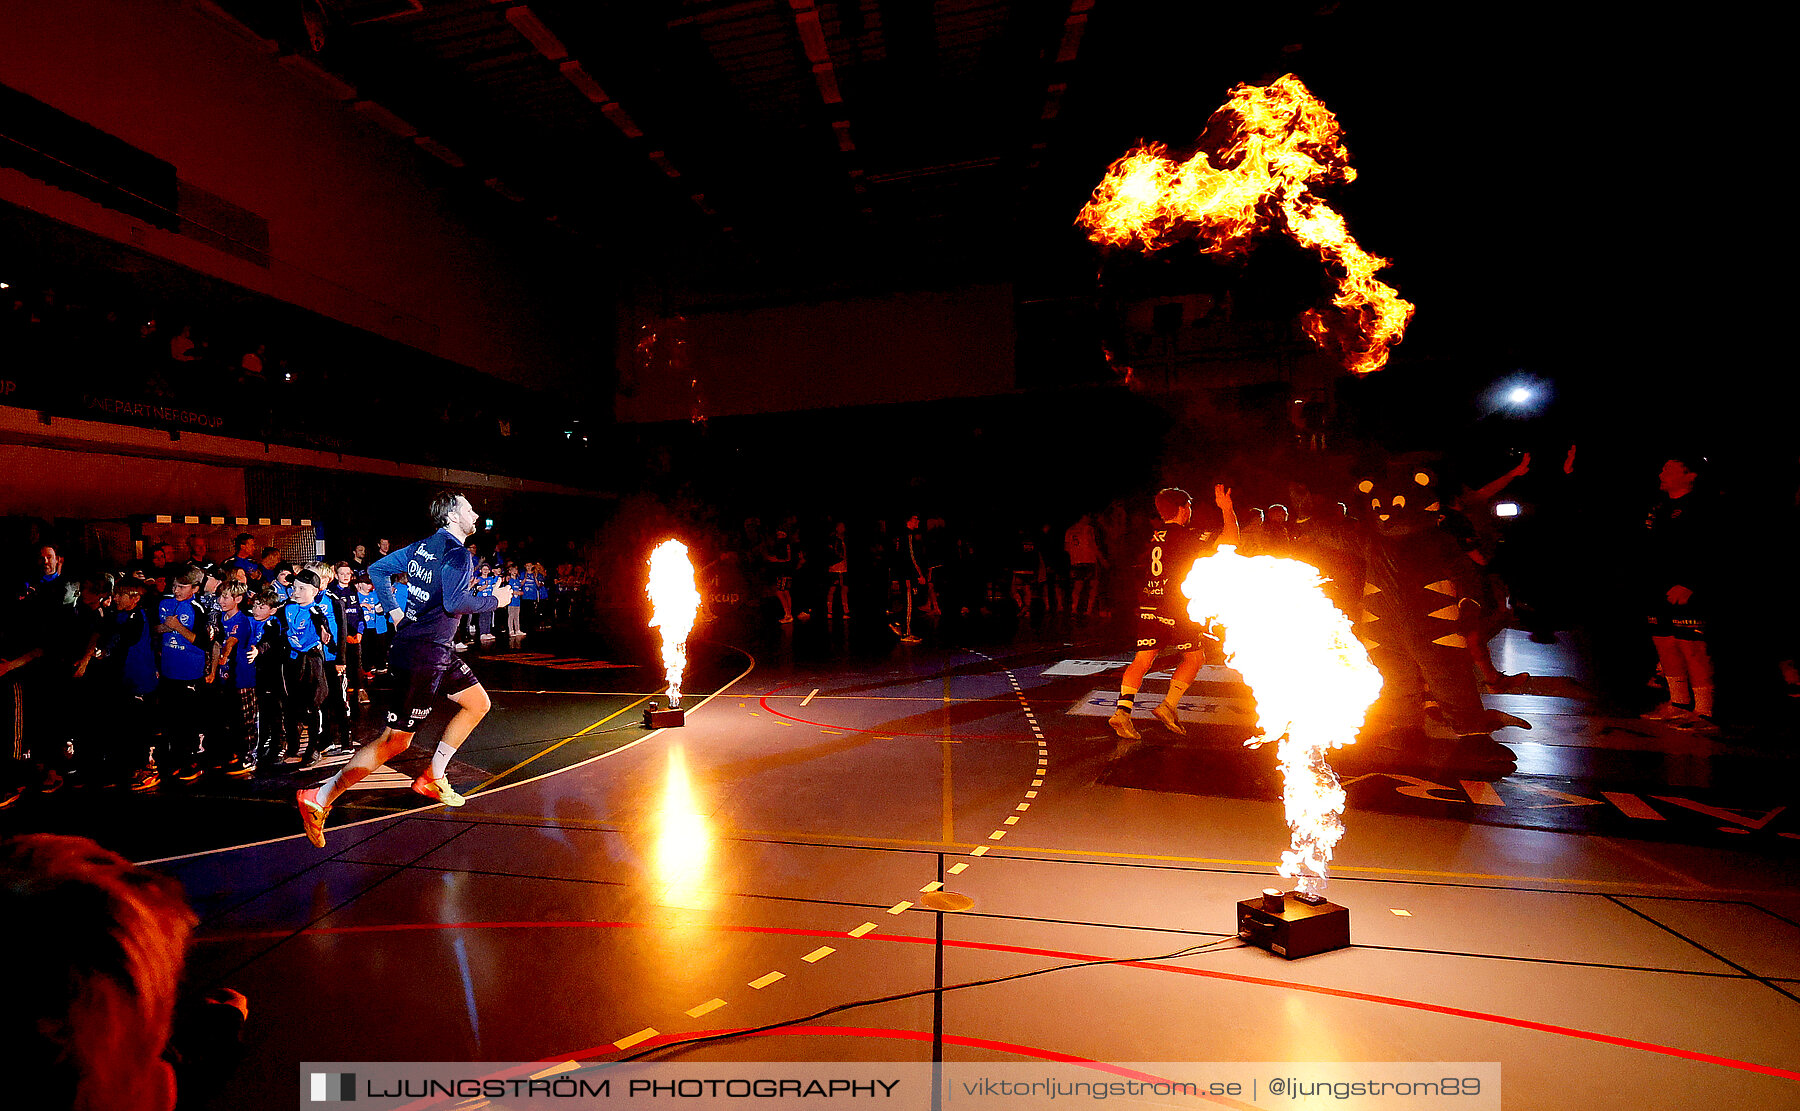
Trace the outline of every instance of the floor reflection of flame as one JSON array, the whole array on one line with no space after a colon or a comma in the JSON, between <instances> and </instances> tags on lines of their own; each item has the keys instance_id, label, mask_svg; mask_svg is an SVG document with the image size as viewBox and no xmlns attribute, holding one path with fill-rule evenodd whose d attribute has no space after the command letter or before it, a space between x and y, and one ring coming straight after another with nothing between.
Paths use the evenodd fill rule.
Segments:
<instances>
[{"instance_id":1,"label":"floor reflection of flame","mask_svg":"<svg viewBox=\"0 0 1800 1111\"><path fill-rule=\"evenodd\" d=\"M676 744L670 747L661 807L654 817L655 839L651 864L658 895L656 901L662 906L692 909L707 909L713 904L714 895L708 888L712 835L710 824L697 805L682 745Z\"/></svg>"}]
</instances>

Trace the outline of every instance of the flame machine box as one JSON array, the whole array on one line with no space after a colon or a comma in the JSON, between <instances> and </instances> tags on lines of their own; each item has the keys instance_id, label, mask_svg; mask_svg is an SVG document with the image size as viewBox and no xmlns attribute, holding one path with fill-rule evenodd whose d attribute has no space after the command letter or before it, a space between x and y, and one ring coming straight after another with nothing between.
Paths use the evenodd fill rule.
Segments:
<instances>
[{"instance_id":1,"label":"flame machine box","mask_svg":"<svg viewBox=\"0 0 1800 1111\"><path fill-rule=\"evenodd\" d=\"M1238 936L1247 942L1288 959L1295 959L1349 946L1349 914L1346 908L1320 898L1304 896L1297 892L1283 893L1269 888L1260 898L1238 902Z\"/></svg>"}]
</instances>

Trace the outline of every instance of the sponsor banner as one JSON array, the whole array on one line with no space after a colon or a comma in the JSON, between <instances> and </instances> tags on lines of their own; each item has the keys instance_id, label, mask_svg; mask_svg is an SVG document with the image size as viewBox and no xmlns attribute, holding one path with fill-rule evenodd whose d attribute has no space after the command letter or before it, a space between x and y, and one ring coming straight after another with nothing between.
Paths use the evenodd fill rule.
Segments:
<instances>
[{"instance_id":1,"label":"sponsor banner","mask_svg":"<svg viewBox=\"0 0 1800 1111\"><path fill-rule=\"evenodd\" d=\"M693 1063L631 1062L587 1065L538 1061L521 1063L408 1063L302 1064L301 1107L350 1102L370 1111L459 1106L578 1109L753 1107L782 1108L878 1107L922 1111L933 1108L997 1109L1092 1104L1134 1108L1267 1108L1328 1107L1350 1111L1392 1111L1454 1108L1460 1111L1501 1111L1501 1065L1497 1062L1389 1062L959 1063Z\"/></svg>"}]
</instances>

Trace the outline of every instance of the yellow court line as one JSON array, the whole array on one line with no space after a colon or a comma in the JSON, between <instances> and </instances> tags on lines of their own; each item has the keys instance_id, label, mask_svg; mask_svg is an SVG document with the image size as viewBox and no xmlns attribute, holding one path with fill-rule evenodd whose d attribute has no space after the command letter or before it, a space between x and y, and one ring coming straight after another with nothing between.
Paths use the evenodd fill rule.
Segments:
<instances>
[{"instance_id":1,"label":"yellow court line","mask_svg":"<svg viewBox=\"0 0 1800 1111\"><path fill-rule=\"evenodd\" d=\"M655 695L646 695L641 698L574 734L525 759L512 767L485 780L466 794L473 795L522 767L574 740L589 733L646 701Z\"/></svg>"}]
</instances>

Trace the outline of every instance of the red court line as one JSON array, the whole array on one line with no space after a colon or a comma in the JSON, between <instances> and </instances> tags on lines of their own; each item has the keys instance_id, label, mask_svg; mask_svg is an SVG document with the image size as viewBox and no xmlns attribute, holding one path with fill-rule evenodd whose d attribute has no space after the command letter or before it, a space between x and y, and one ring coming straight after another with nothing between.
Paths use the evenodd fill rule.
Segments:
<instances>
[{"instance_id":1,"label":"red court line","mask_svg":"<svg viewBox=\"0 0 1800 1111\"><path fill-rule=\"evenodd\" d=\"M844 724L818 722L783 713L768 704L768 697L802 684L789 684L769 690L759 698L759 705L770 714L800 724L855 733L874 734L886 736L924 737L942 740L945 734L943 730L928 732L910 732L887 729L865 728ZM978 739L987 740L1019 741L1028 738L1029 730L1022 730L1013 734L965 733L951 732L951 738L962 740Z\"/></svg>"},{"instance_id":2,"label":"red court line","mask_svg":"<svg viewBox=\"0 0 1800 1111\"><path fill-rule=\"evenodd\" d=\"M1403 998L1149 961L1123 961L1100 955L997 944L947 940L943 944L953 948L1010 953L1078 961L1109 961L1121 966L1325 995L1498 1024L1800 1081L1800 1071L1548 1023ZM300 935L369 933L464 929L625 928L662 928L634 922L513 922L410 923L339 927L318 927L299 931ZM717 925L704 927L718 931L838 939L850 939L848 932L774 927ZM934 938L874 932L860 939L930 945L936 943ZM208 936L204 941L291 935L291 930Z\"/></svg>"}]
</instances>

